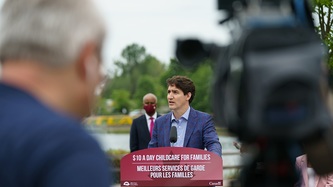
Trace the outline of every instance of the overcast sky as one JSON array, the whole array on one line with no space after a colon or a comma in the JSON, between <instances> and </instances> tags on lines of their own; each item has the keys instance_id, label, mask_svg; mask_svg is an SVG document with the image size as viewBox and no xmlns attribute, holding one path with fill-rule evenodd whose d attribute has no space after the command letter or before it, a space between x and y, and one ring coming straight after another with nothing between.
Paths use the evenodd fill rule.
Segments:
<instances>
[{"instance_id":1,"label":"overcast sky","mask_svg":"<svg viewBox=\"0 0 333 187\"><path fill-rule=\"evenodd\" d=\"M112 62L117 59L121 58L121 52L128 44L136 43L145 47L147 52L153 55L165 63L169 63L170 58L174 57L175 45L175 39L180 38L195 37L207 42L214 42L218 44L223 44L229 42L229 35L227 30L217 23L223 18L223 14L217 10L217 0L95 0L106 20L108 27L108 35L103 54L108 69L112 71L113 67Z\"/></svg>"}]
</instances>

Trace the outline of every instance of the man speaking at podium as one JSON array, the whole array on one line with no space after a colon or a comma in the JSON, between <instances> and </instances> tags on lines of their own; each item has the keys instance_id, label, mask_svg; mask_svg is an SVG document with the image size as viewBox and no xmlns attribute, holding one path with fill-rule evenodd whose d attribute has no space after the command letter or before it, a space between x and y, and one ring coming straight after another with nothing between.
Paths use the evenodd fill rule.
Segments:
<instances>
[{"instance_id":1,"label":"man speaking at podium","mask_svg":"<svg viewBox=\"0 0 333 187\"><path fill-rule=\"evenodd\" d=\"M171 112L156 119L151 140L149 143L148 148L159 147L169 147L170 145L176 147L187 147L205 149L220 156L222 155L222 147L215 129L212 118L209 114L193 109L190 105L194 98L195 94L195 86L191 79L184 76L174 76L166 80L168 87L168 93L167 97L169 106Z\"/></svg>"}]
</instances>

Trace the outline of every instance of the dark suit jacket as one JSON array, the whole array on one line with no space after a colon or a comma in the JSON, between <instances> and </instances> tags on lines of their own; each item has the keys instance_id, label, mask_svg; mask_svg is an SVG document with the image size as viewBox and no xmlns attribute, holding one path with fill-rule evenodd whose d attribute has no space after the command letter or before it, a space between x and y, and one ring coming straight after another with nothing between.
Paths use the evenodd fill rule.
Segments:
<instances>
[{"instance_id":1,"label":"dark suit jacket","mask_svg":"<svg viewBox=\"0 0 333 187\"><path fill-rule=\"evenodd\" d=\"M130 134L130 151L132 152L143 149L146 149L151 138L150 135L147 122L145 115L142 115L135 119L134 119L131 127ZM157 117L161 116L158 113Z\"/></svg>"},{"instance_id":2,"label":"dark suit jacket","mask_svg":"<svg viewBox=\"0 0 333 187\"><path fill-rule=\"evenodd\" d=\"M220 156L221 156L222 152L222 147L219 141L219 139L214 126L212 118L209 114L198 111L191 108L190 110L184 142L184 147L189 147L202 149L206 149L211 152L213 152ZM164 115L155 120L155 123L153 131L152 138L148 146L149 148L158 147L170 147L170 138L171 120L172 112Z\"/></svg>"}]
</instances>

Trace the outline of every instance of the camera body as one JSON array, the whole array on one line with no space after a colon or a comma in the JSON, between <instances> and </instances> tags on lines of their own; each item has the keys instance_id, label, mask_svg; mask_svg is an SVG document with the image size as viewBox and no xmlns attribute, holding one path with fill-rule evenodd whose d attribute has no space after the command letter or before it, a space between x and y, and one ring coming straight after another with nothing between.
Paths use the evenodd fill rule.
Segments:
<instances>
[{"instance_id":1,"label":"camera body","mask_svg":"<svg viewBox=\"0 0 333 187\"><path fill-rule=\"evenodd\" d=\"M215 125L225 127L241 141L248 144L261 144L264 139L266 147L259 145L259 153L244 170L243 183L258 186L265 186L263 182L259 184L257 182L261 177L268 180L273 178L278 181L268 181L268 184L278 186L289 186L294 184L297 174L292 172L281 174L267 170L263 172L265 176L254 176L250 174L253 170L258 160L268 165L278 168L281 162L287 163L290 171L294 169L294 161L297 155L295 149L302 149L306 153L315 170L319 174L325 174L333 172L333 135L332 121L327 101L328 91L327 49L315 31L309 1L302 0L218 0L218 9L225 11L227 16L220 23L233 22L232 36L233 40L229 46L203 43L197 39L177 40L176 56L182 65L191 67L207 58L211 58L215 63L212 96ZM318 147L322 147L320 151L316 151ZM259 177L257 181L254 177Z\"/></svg>"},{"instance_id":2,"label":"camera body","mask_svg":"<svg viewBox=\"0 0 333 187\"><path fill-rule=\"evenodd\" d=\"M233 53L228 55L222 63L228 63L229 67L225 72L229 75L216 74L214 89L214 111L223 111L223 113L216 113L217 122L224 120L229 130L236 134L243 141L250 141L258 137L266 136L272 139L280 139L289 140L294 139L299 140L308 136L326 129L330 122L330 118L325 101L325 91L327 91L324 51L321 42L313 32L307 29L301 28L262 28L249 31L245 37L239 40L242 46L237 43L231 46Z\"/></svg>"},{"instance_id":3,"label":"camera body","mask_svg":"<svg viewBox=\"0 0 333 187\"><path fill-rule=\"evenodd\" d=\"M325 95L328 90L326 62L326 49L319 37L315 32L308 2L304 0L292 0L280 1L274 0L254 1L246 1L218 0L218 9L227 11L227 18L223 22L234 20L236 26L233 30L233 41L229 46L219 47L214 44L204 44L197 40L178 41L176 55L182 64L190 66L200 61L204 58L211 57L216 61L214 74L213 97L214 116L217 125L225 127L238 136L241 141L251 142L260 137L266 137L279 140L300 140L325 131L331 122L329 112L325 100Z\"/></svg>"}]
</instances>

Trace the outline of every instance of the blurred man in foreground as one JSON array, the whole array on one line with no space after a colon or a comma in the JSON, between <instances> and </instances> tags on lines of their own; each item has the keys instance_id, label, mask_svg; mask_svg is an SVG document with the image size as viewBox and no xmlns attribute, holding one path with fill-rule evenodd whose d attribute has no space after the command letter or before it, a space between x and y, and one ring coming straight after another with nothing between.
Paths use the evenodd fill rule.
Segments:
<instances>
[{"instance_id":1,"label":"blurred man in foreground","mask_svg":"<svg viewBox=\"0 0 333 187\"><path fill-rule=\"evenodd\" d=\"M0 55L2 66L0 85L0 140L1 144L0 155L0 186L7 187L34 187L38 186L49 187L109 187L111 183L107 160L104 153L94 139L85 131L80 123L82 118L89 115L94 102L94 92L102 78L100 71L101 64L100 59L102 43L104 39L105 31L104 24L93 4L90 0L7 0L1 10Z\"/></svg>"}]
</instances>

